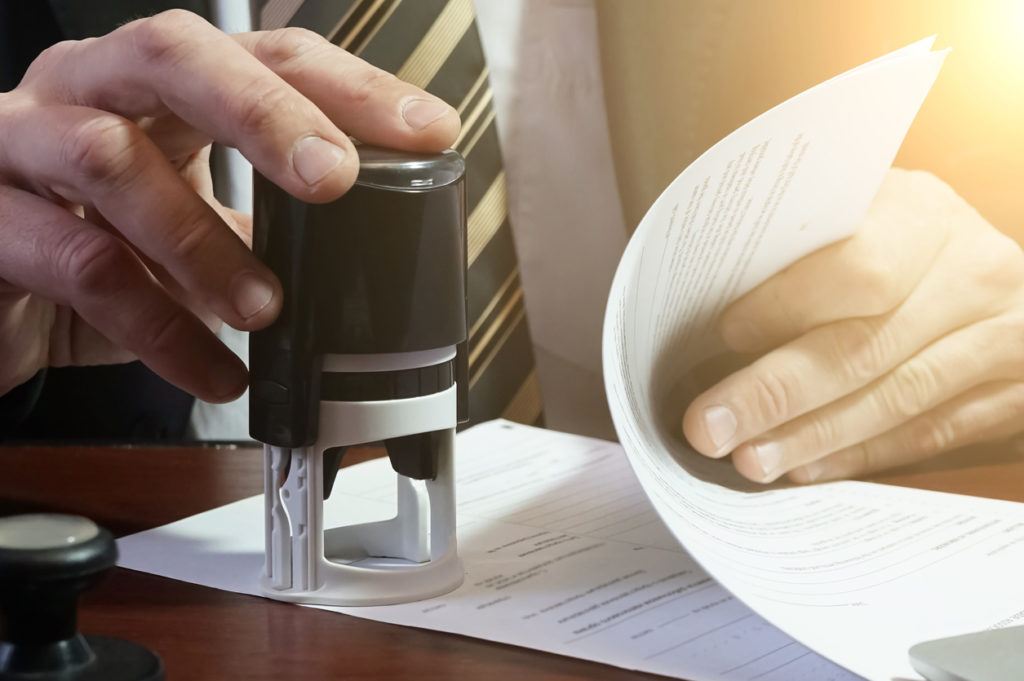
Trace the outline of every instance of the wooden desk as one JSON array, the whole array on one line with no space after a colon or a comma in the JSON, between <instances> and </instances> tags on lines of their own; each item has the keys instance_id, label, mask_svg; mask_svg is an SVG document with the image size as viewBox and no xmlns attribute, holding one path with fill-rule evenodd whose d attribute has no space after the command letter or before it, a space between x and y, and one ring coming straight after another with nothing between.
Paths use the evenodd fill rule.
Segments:
<instances>
[{"instance_id":1,"label":"wooden desk","mask_svg":"<svg viewBox=\"0 0 1024 681\"><path fill-rule=\"evenodd\" d=\"M103 584L85 597L79 622L84 632L133 639L157 651L165 662L169 681L372 679L484 679L491 680L646 679L662 678L559 656L454 635L374 622L211 589L117 568ZM36 511L66 512L87 515L119 536L152 528L262 491L261 454L251 449L181 448L0 448L0 515ZM1024 456L1009 447L965 450L912 469L904 469L872 478L879 482L1024 501Z\"/></svg>"}]
</instances>

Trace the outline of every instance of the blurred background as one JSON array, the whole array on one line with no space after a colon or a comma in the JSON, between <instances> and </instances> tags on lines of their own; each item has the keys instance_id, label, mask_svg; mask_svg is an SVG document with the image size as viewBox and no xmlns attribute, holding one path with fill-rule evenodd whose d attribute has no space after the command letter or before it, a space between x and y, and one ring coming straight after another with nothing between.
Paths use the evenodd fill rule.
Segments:
<instances>
[{"instance_id":1,"label":"blurred background","mask_svg":"<svg viewBox=\"0 0 1024 681\"><path fill-rule=\"evenodd\" d=\"M634 228L652 201L684 167L723 136L770 107L827 78L930 35L937 35L935 47L952 49L895 162L900 167L930 170L951 185L994 225L1024 244L1024 0L714 0L644 0L637 2L598 0L597 13L605 91L617 177L626 225Z\"/></svg>"}]
</instances>

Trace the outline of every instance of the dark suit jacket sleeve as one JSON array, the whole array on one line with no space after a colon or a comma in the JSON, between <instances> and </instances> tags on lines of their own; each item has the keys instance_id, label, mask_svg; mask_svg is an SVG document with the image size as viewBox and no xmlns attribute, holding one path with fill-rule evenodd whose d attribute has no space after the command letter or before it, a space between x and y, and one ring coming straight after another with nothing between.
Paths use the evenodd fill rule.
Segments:
<instances>
[{"instance_id":1,"label":"dark suit jacket sleeve","mask_svg":"<svg viewBox=\"0 0 1024 681\"><path fill-rule=\"evenodd\" d=\"M181 440L185 438L193 399L189 395L166 383L138 362L125 365L94 367L69 367L41 371L29 381L0 397L0 440L35 441L84 441L127 442ZM209 17L208 0L18 0L0 3L0 89L6 91L14 88L33 59L48 46L65 39L78 39L106 34L127 21L177 7Z\"/></svg>"}]
</instances>

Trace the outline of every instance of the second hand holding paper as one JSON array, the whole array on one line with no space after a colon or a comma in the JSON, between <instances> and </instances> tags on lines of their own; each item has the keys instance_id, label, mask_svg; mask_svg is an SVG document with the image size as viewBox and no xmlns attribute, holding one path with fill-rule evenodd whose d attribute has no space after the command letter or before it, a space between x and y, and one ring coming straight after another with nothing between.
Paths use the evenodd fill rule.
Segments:
<instances>
[{"instance_id":1,"label":"second hand holding paper","mask_svg":"<svg viewBox=\"0 0 1024 681\"><path fill-rule=\"evenodd\" d=\"M804 255L854 233L947 54L930 51L931 38L864 65L802 93L733 132L687 168L652 206L627 248L613 283L604 330L604 367L606 388L617 433L645 490L674 535L711 574L756 611L810 647L868 678L915 677L905 651L917 641L993 626L1018 612L1023 604L1005 598L1015 583L1013 560L989 552L1011 551L1024 561L1019 507L997 502L953 502L950 497L853 482L784 489L753 487L725 461L703 458L690 449L678 434L680 412L700 390L693 375L721 349L711 327L725 305ZM985 584L966 584L964 575L985 573Z\"/></svg>"}]
</instances>

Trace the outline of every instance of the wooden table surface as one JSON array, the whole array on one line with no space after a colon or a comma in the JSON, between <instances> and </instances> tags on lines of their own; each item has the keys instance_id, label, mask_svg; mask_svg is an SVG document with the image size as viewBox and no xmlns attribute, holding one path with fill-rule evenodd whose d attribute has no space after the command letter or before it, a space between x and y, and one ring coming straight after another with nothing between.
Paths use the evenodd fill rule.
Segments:
<instances>
[{"instance_id":1,"label":"wooden table surface","mask_svg":"<svg viewBox=\"0 0 1024 681\"><path fill-rule=\"evenodd\" d=\"M485 679L489 680L646 679L662 678L569 658L460 636L380 623L210 589L119 568L83 599L79 625L84 632L132 639L157 651L164 661L170 681L369 679ZM0 447L0 515L43 511L87 515L119 536L147 529L262 492L262 455L255 449L215 448ZM1024 458L1018 449L1009 446L961 451L914 468L901 469L871 479L886 483L1024 501Z\"/></svg>"}]
</instances>

